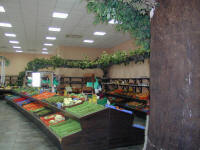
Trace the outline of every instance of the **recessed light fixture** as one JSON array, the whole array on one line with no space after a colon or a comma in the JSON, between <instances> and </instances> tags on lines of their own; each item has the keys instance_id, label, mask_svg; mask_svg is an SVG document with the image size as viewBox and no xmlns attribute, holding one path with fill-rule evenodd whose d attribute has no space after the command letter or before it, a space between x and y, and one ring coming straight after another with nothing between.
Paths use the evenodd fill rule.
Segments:
<instances>
[{"instance_id":1,"label":"recessed light fixture","mask_svg":"<svg viewBox=\"0 0 200 150\"><path fill-rule=\"evenodd\" d=\"M88 43L94 43L94 40L83 40L83 42Z\"/></svg>"},{"instance_id":2,"label":"recessed light fixture","mask_svg":"<svg viewBox=\"0 0 200 150\"><path fill-rule=\"evenodd\" d=\"M0 6L0 12L5 12L5 10L3 6Z\"/></svg>"},{"instance_id":3,"label":"recessed light fixture","mask_svg":"<svg viewBox=\"0 0 200 150\"><path fill-rule=\"evenodd\" d=\"M60 32L61 30L61 28L53 27L49 27L48 29L49 31Z\"/></svg>"},{"instance_id":4,"label":"recessed light fixture","mask_svg":"<svg viewBox=\"0 0 200 150\"><path fill-rule=\"evenodd\" d=\"M118 21L113 19L108 22L110 24L118 24Z\"/></svg>"},{"instance_id":5,"label":"recessed light fixture","mask_svg":"<svg viewBox=\"0 0 200 150\"><path fill-rule=\"evenodd\" d=\"M24 51L20 50L16 50L17 53L22 53Z\"/></svg>"},{"instance_id":6,"label":"recessed light fixture","mask_svg":"<svg viewBox=\"0 0 200 150\"><path fill-rule=\"evenodd\" d=\"M41 49L46 51L48 49L46 48Z\"/></svg>"},{"instance_id":7,"label":"recessed light fixture","mask_svg":"<svg viewBox=\"0 0 200 150\"><path fill-rule=\"evenodd\" d=\"M44 43L45 46L53 46L53 44L49 43Z\"/></svg>"},{"instance_id":8,"label":"recessed light fixture","mask_svg":"<svg viewBox=\"0 0 200 150\"><path fill-rule=\"evenodd\" d=\"M21 47L19 46L13 46L14 49L21 49Z\"/></svg>"},{"instance_id":9,"label":"recessed light fixture","mask_svg":"<svg viewBox=\"0 0 200 150\"><path fill-rule=\"evenodd\" d=\"M66 19L68 16L68 14L66 13L54 12L52 15L52 17L57 18Z\"/></svg>"},{"instance_id":10,"label":"recessed light fixture","mask_svg":"<svg viewBox=\"0 0 200 150\"><path fill-rule=\"evenodd\" d=\"M9 23L6 23L0 22L0 27L11 27L13 26Z\"/></svg>"},{"instance_id":11,"label":"recessed light fixture","mask_svg":"<svg viewBox=\"0 0 200 150\"><path fill-rule=\"evenodd\" d=\"M46 37L47 40L56 40L56 37Z\"/></svg>"},{"instance_id":12,"label":"recessed light fixture","mask_svg":"<svg viewBox=\"0 0 200 150\"><path fill-rule=\"evenodd\" d=\"M48 54L48 52L42 52L42 54Z\"/></svg>"},{"instance_id":13,"label":"recessed light fixture","mask_svg":"<svg viewBox=\"0 0 200 150\"><path fill-rule=\"evenodd\" d=\"M16 37L16 34L10 33L5 33L4 35L8 37Z\"/></svg>"},{"instance_id":14,"label":"recessed light fixture","mask_svg":"<svg viewBox=\"0 0 200 150\"><path fill-rule=\"evenodd\" d=\"M9 43L15 44L19 44L19 41L9 41Z\"/></svg>"},{"instance_id":15,"label":"recessed light fixture","mask_svg":"<svg viewBox=\"0 0 200 150\"><path fill-rule=\"evenodd\" d=\"M94 35L98 35L102 36L106 34L106 32L94 32Z\"/></svg>"}]
</instances>

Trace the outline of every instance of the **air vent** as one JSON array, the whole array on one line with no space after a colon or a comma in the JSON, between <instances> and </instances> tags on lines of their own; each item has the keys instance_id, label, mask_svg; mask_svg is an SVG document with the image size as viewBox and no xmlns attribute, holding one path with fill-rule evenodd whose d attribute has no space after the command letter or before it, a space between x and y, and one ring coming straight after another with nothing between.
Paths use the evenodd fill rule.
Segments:
<instances>
[{"instance_id":1,"label":"air vent","mask_svg":"<svg viewBox=\"0 0 200 150\"><path fill-rule=\"evenodd\" d=\"M9 49L9 47L3 46L1 46L0 49Z\"/></svg>"},{"instance_id":2,"label":"air vent","mask_svg":"<svg viewBox=\"0 0 200 150\"><path fill-rule=\"evenodd\" d=\"M67 33L66 38L82 38L84 36L80 35L76 35L68 34Z\"/></svg>"}]
</instances>

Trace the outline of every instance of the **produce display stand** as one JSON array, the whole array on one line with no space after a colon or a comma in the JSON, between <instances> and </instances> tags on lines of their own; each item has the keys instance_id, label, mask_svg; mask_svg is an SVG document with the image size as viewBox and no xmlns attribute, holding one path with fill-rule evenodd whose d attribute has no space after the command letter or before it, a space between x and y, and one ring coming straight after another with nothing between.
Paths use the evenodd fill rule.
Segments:
<instances>
[{"instance_id":1,"label":"produce display stand","mask_svg":"<svg viewBox=\"0 0 200 150\"><path fill-rule=\"evenodd\" d=\"M147 88L145 89L149 90L149 86L150 78L149 78L143 77L145 78L103 78L102 81L102 85L104 85L105 90L108 91L109 91L109 86L111 86L117 88L121 87L122 88L127 88L131 87L135 89L134 90L136 93L139 89L140 94L142 92L143 88Z\"/></svg>"},{"instance_id":2,"label":"produce display stand","mask_svg":"<svg viewBox=\"0 0 200 150\"><path fill-rule=\"evenodd\" d=\"M148 104L149 99L145 100L142 100L138 98L134 98L126 95L114 94L109 93L110 90L113 89L127 89L131 88L133 89L135 93L142 93L144 90L149 91L150 87L149 86L150 79L145 77L143 78L103 78L102 80L102 84L104 87L105 91L104 95L108 97L120 98L123 99L123 102L114 102L115 104L116 105L120 107L134 112L135 115L142 118L146 118L146 116L149 112L149 111L141 109L138 109L127 105L126 102L137 102L146 105Z\"/></svg>"},{"instance_id":3,"label":"produce display stand","mask_svg":"<svg viewBox=\"0 0 200 150\"><path fill-rule=\"evenodd\" d=\"M75 85L73 84L80 85L81 85L81 88L83 88L84 84L86 84L85 80L84 82L84 77L69 77L61 76L60 79L60 84L68 84L70 86ZM102 79L100 77L96 77L98 79Z\"/></svg>"},{"instance_id":4,"label":"produce display stand","mask_svg":"<svg viewBox=\"0 0 200 150\"><path fill-rule=\"evenodd\" d=\"M62 112L66 118L70 118L75 120L79 122L81 126L82 130L81 131L62 138L59 137L47 126L36 116L32 113L27 111L22 107L13 102L8 100L7 102L21 112L28 118L37 124L39 128L41 128L50 138L61 150L83 150L81 149L90 150L107 150L111 148L140 144L143 144L144 140L144 130L132 127L134 116L131 114L121 111L110 108L106 108L102 110L96 112L83 117L79 117L75 115L58 108L51 104L42 101L46 106L50 108L56 112ZM31 99L31 100L36 101L41 101L26 95L25 95L12 91L12 94Z\"/></svg>"},{"instance_id":5,"label":"produce display stand","mask_svg":"<svg viewBox=\"0 0 200 150\"><path fill-rule=\"evenodd\" d=\"M61 78L60 76L60 84L66 84L70 86L73 86L71 85L76 84L81 85L82 88L85 83L83 80L83 77L66 77L62 76Z\"/></svg>"},{"instance_id":6,"label":"produce display stand","mask_svg":"<svg viewBox=\"0 0 200 150\"><path fill-rule=\"evenodd\" d=\"M142 111L144 110L134 108L127 105L123 102L115 102L116 105L120 107L134 112L134 114L138 116L138 117L145 118L146 118L146 116L149 111ZM111 97L121 98L126 100L126 102L131 101L139 102L145 104L147 103L147 100L141 100L137 99L122 95L118 95L114 94L104 93L106 96Z\"/></svg>"}]
</instances>

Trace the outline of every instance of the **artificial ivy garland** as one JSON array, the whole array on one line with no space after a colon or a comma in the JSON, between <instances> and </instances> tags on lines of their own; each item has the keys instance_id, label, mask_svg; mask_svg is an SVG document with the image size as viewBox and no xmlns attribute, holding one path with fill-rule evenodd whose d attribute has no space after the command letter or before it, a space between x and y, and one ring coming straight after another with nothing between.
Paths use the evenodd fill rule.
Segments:
<instances>
[{"instance_id":1,"label":"artificial ivy garland","mask_svg":"<svg viewBox=\"0 0 200 150\"><path fill-rule=\"evenodd\" d=\"M23 83L23 79L25 76L25 71L38 71L40 69L42 69L52 67L55 69L56 68L74 68L87 69L91 69L98 68L104 70L102 71L106 71L106 67L107 68L115 64L122 64L122 63L126 65L133 61L136 63L139 62L144 62L144 60L150 57L150 50L147 50L139 48L138 50L126 52L127 51L120 51L116 52L113 54L109 54L104 51L102 55L97 59L95 60L91 60L87 57L83 60L70 60L64 59L60 57L56 56L51 57L50 59L38 58L35 59L31 61L27 64L27 66L24 71L19 73L19 74L18 80L21 81L17 84L22 85Z\"/></svg>"}]
</instances>

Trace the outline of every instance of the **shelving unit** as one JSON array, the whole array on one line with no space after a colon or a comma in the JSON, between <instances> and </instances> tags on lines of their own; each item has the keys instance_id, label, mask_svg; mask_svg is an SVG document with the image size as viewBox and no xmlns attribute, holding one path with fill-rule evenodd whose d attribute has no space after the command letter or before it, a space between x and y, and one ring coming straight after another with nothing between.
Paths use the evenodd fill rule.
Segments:
<instances>
[{"instance_id":1,"label":"shelving unit","mask_svg":"<svg viewBox=\"0 0 200 150\"><path fill-rule=\"evenodd\" d=\"M109 86L111 86L115 88L119 88L119 87L123 88L127 88L131 87L135 89L134 90L136 93L139 89L139 92L142 92L143 88L147 88L145 89L149 90L149 85L150 79L145 77L143 78L103 78L102 81L102 85L104 85L105 90L108 91L109 91Z\"/></svg>"},{"instance_id":2,"label":"shelving unit","mask_svg":"<svg viewBox=\"0 0 200 150\"><path fill-rule=\"evenodd\" d=\"M18 76L12 75L10 76L5 76L5 84L8 85L18 85L18 83L20 80L19 81ZM0 79L1 81L1 77L0 75Z\"/></svg>"},{"instance_id":3,"label":"shelving unit","mask_svg":"<svg viewBox=\"0 0 200 150\"><path fill-rule=\"evenodd\" d=\"M80 84L82 88L84 83L83 81L83 77L61 77L60 80L60 84L69 84L71 86L74 84Z\"/></svg>"},{"instance_id":4,"label":"shelving unit","mask_svg":"<svg viewBox=\"0 0 200 150\"><path fill-rule=\"evenodd\" d=\"M61 150L83 150L81 149L90 150L108 150L108 149L122 146L126 146L138 144L142 144L144 141L144 130L132 127L132 125L134 118L132 114L117 110L110 108L105 108L101 110L85 116L79 117L74 114L64 111L66 110L59 109L54 105L48 103L44 101L38 100L27 95L26 95L12 91L10 92L14 95L17 95L21 97L27 98L33 101L38 101L42 103L47 107L51 109L56 112L62 112L66 118L70 118L79 122L81 126L82 130L81 131L65 137L61 138L59 137L48 127L37 117L32 113L25 110L24 108L9 100L7 102L21 112L27 117L38 125L38 127L42 129L52 140Z\"/></svg>"},{"instance_id":5,"label":"shelving unit","mask_svg":"<svg viewBox=\"0 0 200 150\"><path fill-rule=\"evenodd\" d=\"M74 86L79 86L82 90L85 84L86 86L86 80L85 82L84 77L67 77L61 76L60 79L60 83L59 81L60 85L73 87ZM63 91L59 93L64 93L65 88L63 87L59 89L59 91ZM102 79L100 77L95 77L100 80Z\"/></svg>"},{"instance_id":6,"label":"shelving unit","mask_svg":"<svg viewBox=\"0 0 200 150\"><path fill-rule=\"evenodd\" d=\"M145 77L143 78L103 78L102 80L102 84L104 87L105 92L104 95L108 97L112 97L119 98L123 99L123 102L114 102L115 104L116 105L122 108L133 111L135 115L139 116L140 117L145 118L147 114L150 111L142 109L141 109L127 105L126 102L137 102L143 104L145 105L143 106L147 106L149 102L149 99L143 100L142 100L138 98L134 98L130 96L126 95L114 94L112 93L111 95L110 91L114 89L124 89L129 90L131 87L135 93L141 93L145 91L145 90L149 92L150 87L149 86L150 79Z\"/></svg>"}]
</instances>

